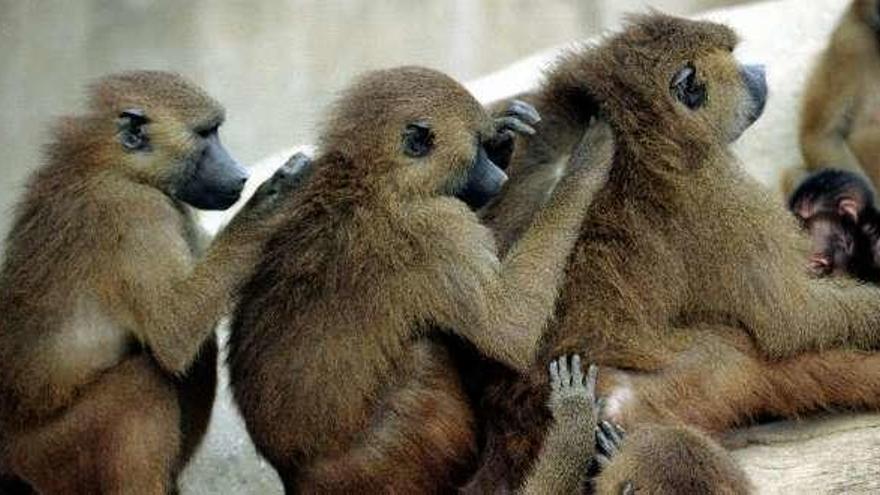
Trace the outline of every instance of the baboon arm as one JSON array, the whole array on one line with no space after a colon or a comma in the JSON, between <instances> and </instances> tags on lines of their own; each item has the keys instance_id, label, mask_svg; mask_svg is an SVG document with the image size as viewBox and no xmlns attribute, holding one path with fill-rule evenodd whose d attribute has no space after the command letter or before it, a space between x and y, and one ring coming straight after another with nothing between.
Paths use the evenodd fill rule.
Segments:
<instances>
[{"instance_id":1,"label":"baboon arm","mask_svg":"<svg viewBox=\"0 0 880 495\"><path fill-rule=\"evenodd\" d=\"M195 263L185 244L166 233L153 236L142 233L136 238L125 240L116 260L107 261L114 270L106 276L105 303L125 325L152 353L160 365L169 372L181 374L186 371L220 319L228 309L237 284L246 274L250 259L256 256L256 249L252 244L234 241L234 236L220 236L209 248L203 259Z\"/></svg>"},{"instance_id":2,"label":"baboon arm","mask_svg":"<svg viewBox=\"0 0 880 495\"><path fill-rule=\"evenodd\" d=\"M592 406L584 400L580 407L557 415L545 438L537 460L519 493L520 495L569 494L581 494L587 481L589 464L595 455L595 437L596 421L589 413Z\"/></svg>"},{"instance_id":3,"label":"baboon arm","mask_svg":"<svg viewBox=\"0 0 880 495\"><path fill-rule=\"evenodd\" d=\"M531 226L502 261L488 255L474 291L450 291L453 298L467 298L449 301L453 307L474 308L470 311L450 311L454 319L442 323L447 327L459 332L485 354L523 371L532 363L537 345L547 322L554 312L558 292L564 278L568 257L578 236L580 225L595 195L605 184L612 161L613 141L610 129L605 123L599 123L589 129L569 159L569 173L562 179L545 208L538 212ZM450 278L455 279L460 269L457 265L449 267Z\"/></svg>"},{"instance_id":4,"label":"baboon arm","mask_svg":"<svg viewBox=\"0 0 880 495\"><path fill-rule=\"evenodd\" d=\"M843 347L871 350L880 347L880 291L874 286L846 279L811 279L802 288L788 288L787 295L792 302L786 314L770 312L762 317L767 321L757 321L753 328L773 329L755 334L757 346L768 356L775 359L789 358L808 350L824 350Z\"/></svg>"},{"instance_id":5,"label":"baboon arm","mask_svg":"<svg viewBox=\"0 0 880 495\"><path fill-rule=\"evenodd\" d=\"M836 168L848 170L865 175L856 157L849 147L847 142L856 101L856 83L849 72L831 68L823 61L817 69L815 78L805 94L800 134L801 145L807 169L814 171L823 168ZM838 91L834 94L829 94L830 91Z\"/></svg>"}]
</instances>

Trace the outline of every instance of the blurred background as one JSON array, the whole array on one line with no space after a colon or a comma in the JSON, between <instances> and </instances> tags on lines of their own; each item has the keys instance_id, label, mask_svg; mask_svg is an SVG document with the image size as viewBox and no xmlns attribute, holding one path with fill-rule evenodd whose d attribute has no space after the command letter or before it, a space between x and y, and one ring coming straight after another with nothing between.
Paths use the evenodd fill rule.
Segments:
<instances>
[{"instance_id":1,"label":"blurred background","mask_svg":"<svg viewBox=\"0 0 880 495\"><path fill-rule=\"evenodd\" d=\"M338 91L364 70L404 64L429 65L464 81L501 68L523 56L572 40L587 37L618 24L623 13L653 7L673 14L689 14L746 0L286 0L236 1L202 0L0 0L0 107L6 117L0 121L0 147L4 154L0 171L0 236L6 236L11 208L28 173L39 164L41 145L47 140L47 125L57 116L80 110L84 86L99 75L118 70L137 68L165 69L180 72L203 86L227 107L229 119L221 131L226 144L241 161L249 164L281 148L313 141L323 110Z\"/></svg>"}]
</instances>

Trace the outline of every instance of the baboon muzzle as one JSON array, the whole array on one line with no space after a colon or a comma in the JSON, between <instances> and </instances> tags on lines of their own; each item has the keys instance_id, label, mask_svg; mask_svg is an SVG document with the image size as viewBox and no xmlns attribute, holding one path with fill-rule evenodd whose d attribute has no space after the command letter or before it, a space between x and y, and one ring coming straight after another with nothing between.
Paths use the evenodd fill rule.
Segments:
<instances>
[{"instance_id":1,"label":"baboon muzzle","mask_svg":"<svg viewBox=\"0 0 880 495\"><path fill-rule=\"evenodd\" d=\"M740 71L748 92L753 102L753 106L749 116L748 126L754 123L762 114L766 105L768 93L768 89L765 66L761 65L742 65Z\"/></svg>"},{"instance_id":2,"label":"baboon muzzle","mask_svg":"<svg viewBox=\"0 0 880 495\"><path fill-rule=\"evenodd\" d=\"M457 197L473 208L477 209L488 203L494 196L498 194L508 178L504 171L495 164L488 156L483 146L481 145L472 165L469 170L465 185Z\"/></svg>"}]
</instances>

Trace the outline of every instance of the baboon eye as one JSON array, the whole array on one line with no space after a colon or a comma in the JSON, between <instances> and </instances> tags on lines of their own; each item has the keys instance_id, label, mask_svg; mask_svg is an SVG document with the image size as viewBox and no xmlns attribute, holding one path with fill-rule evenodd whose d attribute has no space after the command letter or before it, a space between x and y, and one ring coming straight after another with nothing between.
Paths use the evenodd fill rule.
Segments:
<instances>
[{"instance_id":1,"label":"baboon eye","mask_svg":"<svg viewBox=\"0 0 880 495\"><path fill-rule=\"evenodd\" d=\"M219 123L206 128L195 131L199 136L206 139L219 132Z\"/></svg>"},{"instance_id":2,"label":"baboon eye","mask_svg":"<svg viewBox=\"0 0 880 495\"><path fill-rule=\"evenodd\" d=\"M418 158L423 157L429 154L433 147L434 135L427 123L423 122L416 122L407 125L403 133L402 139L403 151L407 156Z\"/></svg>"},{"instance_id":3,"label":"baboon eye","mask_svg":"<svg viewBox=\"0 0 880 495\"><path fill-rule=\"evenodd\" d=\"M686 66L678 71L673 78L670 84L670 89L675 98L690 109L694 110L704 105L706 100L706 87L704 83L698 81L695 67L691 64L687 64Z\"/></svg>"},{"instance_id":4,"label":"baboon eye","mask_svg":"<svg viewBox=\"0 0 880 495\"><path fill-rule=\"evenodd\" d=\"M119 132L119 140L124 149L131 151L143 151L149 149L149 140L143 127L150 122L144 111L140 109L129 109L122 112L117 119L117 128Z\"/></svg>"}]
</instances>

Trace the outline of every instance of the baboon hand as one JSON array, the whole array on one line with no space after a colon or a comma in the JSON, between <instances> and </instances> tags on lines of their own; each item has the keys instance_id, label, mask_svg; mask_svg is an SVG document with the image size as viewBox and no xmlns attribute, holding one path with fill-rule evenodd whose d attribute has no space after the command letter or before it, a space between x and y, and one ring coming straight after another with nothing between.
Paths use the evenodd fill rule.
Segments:
<instances>
[{"instance_id":1,"label":"baboon hand","mask_svg":"<svg viewBox=\"0 0 880 495\"><path fill-rule=\"evenodd\" d=\"M273 208L280 200L301 187L311 171L311 159L303 153L296 153L286 163L277 169L274 175L260 185L249 202L247 208L260 213L265 213Z\"/></svg>"},{"instance_id":2,"label":"baboon hand","mask_svg":"<svg viewBox=\"0 0 880 495\"><path fill-rule=\"evenodd\" d=\"M533 135L536 131L532 126L541 120L536 109L531 105L520 100L512 100L508 107L501 115L495 119L496 134L485 143L486 149L490 159L497 165L503 169L507 168L515 148L515 138L516 134Z\"/></svg>"},{"instance_id":3,"label":"baboon hand","mask_svg":"<svg viewBox=\"0 0 880 495\"><path fill-rule=\"evenodd\" d=\"M605 120L592 118L582 138L575 148L568 162L567 169L569 173L590 169L594 166L599 167L606 163L610 163L613 157L614 145L614 137L611 127Z\"/></svg>"},{"instance_id":4,"label":"baboon hand","mask_svg":"<svg viewBox=\"0 0 880 495\"><path fill-rule=\"evenodd\" d=\"M596 431L596 447L597 445L596 459L599 469L602 469L610 463L612 458L618 453L624 440L625 432L621 426L603 419L598 424Z\"/></svg>"},{"instance_id":5,"label":"baboon hand","mask_svg":"<svg viewBox=\"0 0 880 495\"><path fill-rule=\"evenodd\" d=\"M495 119L497 131L500 133L512 132L521 134L532 135L536 132L533 126L542 120L534 106L521 100L512 100L508 107L502 115Z\"/></svg>"},{"instance_id":6,"label":"baboon hand","mask_svg":"<svg viewBox=\"0 0 880 495\"><path fill-rule=\"evenodd\" d=\"M587 413L587 418L591 419L590 424L595 424L598 417L598 410L595 395L598 368L594 365L589 366L586 376L582 371L580 355L572 355L570 367L567 356L563 356L551 363L549 368L551 391L549 407L554 417L558 420L562 418L579 417L584 418L584 413Z\"/></svg>"}]
</instances>

